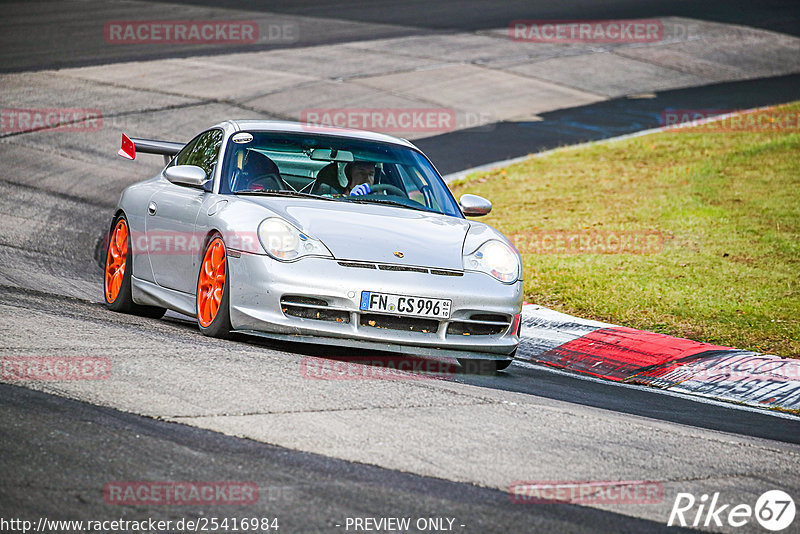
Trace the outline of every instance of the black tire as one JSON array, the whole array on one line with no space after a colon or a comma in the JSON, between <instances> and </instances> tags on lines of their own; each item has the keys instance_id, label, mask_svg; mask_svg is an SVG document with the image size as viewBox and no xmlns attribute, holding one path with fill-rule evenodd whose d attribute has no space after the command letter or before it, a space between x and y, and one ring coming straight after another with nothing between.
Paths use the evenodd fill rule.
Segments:
<instances>
[{"instance_id":1,"label":"black tire","mask_svg":"<svg viewBox=\"0 0 800 534\"><path fill-rule=\"evenodd\" d=\"M216 234L211 236L205 248L197 275L196 292L196 309L197 323L200 330L206 336L223 339L230 338L231 334L229 295L230 289L230 276L227 267L227 252L225 249L225 263L226 271L225 278L221 300L216 314L209 325L205 326L201 323L199 309L199 304L198 300L200 295L199 287L201 274L204 267L205 257L210 247L218 237L222 241L220 234Z\"/></svg>"},{"instance_id":2,"label":"black tire","mask_svg":"<svg viewBox=\"0 0 800 534\"><path fill-rule=\"evenodd\" d=\"M135 304L132 299L131 288L132 264L133 262L131 240L128 222L124 215L120 215L114 219L106 248L106 259L104 265L104 298L107 308L113 311L157 319L161 318L166 312L165 308ZM125 264L120 287L114 299L110 300L107 277L110 255L115 233L120 221L124 222L127 235L126 241Z\"/></svg>"},{"instance_id":3,"label":"black tire","mask_svg":"<svg viewBox=\"0 0 800 534\"><path fill-rule=\"evenodd\" d=\"M458 361L466 374L492 374L498 371L506 370L513 361L513 358L509 359L499 360L471 359L463 358L458 358Z\"/></svg>"}]
</instances>

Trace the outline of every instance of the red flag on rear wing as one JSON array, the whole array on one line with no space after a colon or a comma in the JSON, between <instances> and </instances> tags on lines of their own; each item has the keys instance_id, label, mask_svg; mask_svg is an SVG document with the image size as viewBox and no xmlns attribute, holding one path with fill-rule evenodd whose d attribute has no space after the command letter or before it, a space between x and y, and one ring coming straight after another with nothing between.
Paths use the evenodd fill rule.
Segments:
<instances>
[{"instance_id":1,"label":"red flag on rear wing","mask_svg":"<svg viewBox=\"0 0 800 534\"><path fill-rule=\"evenodd\" d=\"M186 145L173 142L135 138L131 138L123 133L121 147L117 155L131 160L135 159L137 152L143 153L163 155L166 163Z\"/></svg>"}]
</instances>

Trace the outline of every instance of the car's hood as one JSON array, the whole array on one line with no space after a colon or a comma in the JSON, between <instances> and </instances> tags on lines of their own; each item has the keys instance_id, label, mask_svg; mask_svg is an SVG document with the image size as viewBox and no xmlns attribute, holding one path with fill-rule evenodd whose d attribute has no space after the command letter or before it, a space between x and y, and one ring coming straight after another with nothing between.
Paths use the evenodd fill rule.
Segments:
<instances>
[{"instance_id":1,"label":"car's hood","mask_svg":"<svg viewBox=\"0 0 800 534\"><path fill-rule=\"evenodd\" d=\"M321 200L265 197L252 196L247 199L261 204L293 224L312 237L322 240L336 259L378 262L461 270L463 266L462 259L462 246L470 224L467 220L415 210L382 205Z\"/></svg>"}]
</instances>

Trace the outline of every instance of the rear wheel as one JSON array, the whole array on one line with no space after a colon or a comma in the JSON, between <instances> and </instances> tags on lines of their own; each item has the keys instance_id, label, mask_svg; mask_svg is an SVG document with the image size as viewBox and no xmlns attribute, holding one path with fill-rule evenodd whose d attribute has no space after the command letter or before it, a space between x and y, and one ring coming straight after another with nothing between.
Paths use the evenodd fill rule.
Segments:
<instances>
[{"instance_id":1,"label":"rear wheel","mask_svg":"<svg viewBox=\"0 0 800 534\"><path fill-rule=\"evenodd\" d=\"M208 244L199 269L196 296L196 309L198 325L202 333L210 337L225 338L229 336L231 328L230 319L229 294L230 280L228 274L226 249L221 237L217 235L212 238Z\"/></svg>"},{"instance_id":2,"label":"rear wheel","mask_svg":"<svg viewBox=\"0 0 800 534\"><path fill-rule=\"evenodd\" d=\"M113 229L108 243L104 273L104 294L106 306L114 311L133 314L153 318L161 318L167 310L163 308L139 305L133 302L131 292L132 261L131 248L131 241L128 224L124 215L120 215L114 222Z\"/></svg>"},{"instance_id":3,"label":"rear wheel","mask_svg":"<svg viewBox=\"0 0 800 534\"><path fill-rule=\"evenodd\" d=\"M466 373L471 374L491 374L495 372L504 370L509 367L513 360L514 359L500 360L470 359L462 358L458 358L459 363Z\"/></svg>"}]
</instances>

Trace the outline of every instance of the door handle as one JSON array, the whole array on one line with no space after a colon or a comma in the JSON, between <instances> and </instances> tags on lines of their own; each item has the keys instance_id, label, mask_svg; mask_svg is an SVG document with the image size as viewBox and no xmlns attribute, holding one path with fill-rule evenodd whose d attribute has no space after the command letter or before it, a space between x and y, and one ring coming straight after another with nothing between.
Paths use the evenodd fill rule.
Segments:
<instances>
[{"instance_id":1,"label":"door handle","mask_svg":"<svg viewBox=\"0 0 800 534\"><path fill-rule=\"evenodd\" d=\"M148 205L148 214L151 215L155 215L156 211L157 211L157 207L156 203L151 201Z\"/></svg>"}]
</instances>

